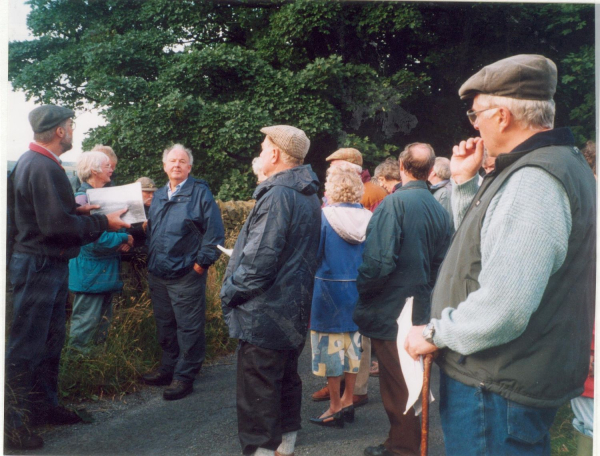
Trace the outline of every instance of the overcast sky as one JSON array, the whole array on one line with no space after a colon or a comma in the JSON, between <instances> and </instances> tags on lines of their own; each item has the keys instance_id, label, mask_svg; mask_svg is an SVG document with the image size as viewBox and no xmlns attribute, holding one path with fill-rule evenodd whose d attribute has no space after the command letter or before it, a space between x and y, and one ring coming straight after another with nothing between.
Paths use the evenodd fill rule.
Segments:
<instances>
[{"instance_id":1,"label":"overcast sky","mask_svg":"<svg viewBox=\"0 0 600 456\"><path fill-rule=\"evenodd\" d=\"M13 92L11 85L7 82L7 106L8 116L6 152L8 160L17 160L21 154L25 152L32 138L32 131L28 121L28 113L37 106L33 101L27 101L23 92ZM20 41L32 38L26 25L26 21L30 8L23 0L8 0L8 41ZM94 113L79 111L76 114L76 129L74 133L73 149L60 157L65 162L75 161L82 151L81 144L88 130L101 124L104 120Z\"/></svg>"}]
</instances>

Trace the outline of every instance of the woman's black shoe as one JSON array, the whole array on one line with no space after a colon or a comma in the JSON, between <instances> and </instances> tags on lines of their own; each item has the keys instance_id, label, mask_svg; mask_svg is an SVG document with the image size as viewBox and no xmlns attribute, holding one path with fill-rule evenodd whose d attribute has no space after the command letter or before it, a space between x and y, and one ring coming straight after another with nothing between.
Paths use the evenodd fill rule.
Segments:
<instances>
[{"instance_id":1,"label":"woman's black shoe","mask_svg":"<svg viewBox=\"0 0 600 456\"><path fill-rule=\"evenodd\" d=\"M341 411L337 412L337 413L321 418L320 417L310 418L310 422L317 425L328 427L332 427L343 428L344 426L344 417ZM324 421L331 419L329 418L334 418L329 421Z\"/></svg>"},{"instance_id":2,"label":"woman's black shoe","mask_svg":"<svg viewBox=\"0 0 600 456\"><path fill-rule=\"evenodd\" d=\"M354 422L355 414L355 410L353 405L344 408L340 411L342 414L345 422L352 423Z\"/></svg>"}]
</instances>

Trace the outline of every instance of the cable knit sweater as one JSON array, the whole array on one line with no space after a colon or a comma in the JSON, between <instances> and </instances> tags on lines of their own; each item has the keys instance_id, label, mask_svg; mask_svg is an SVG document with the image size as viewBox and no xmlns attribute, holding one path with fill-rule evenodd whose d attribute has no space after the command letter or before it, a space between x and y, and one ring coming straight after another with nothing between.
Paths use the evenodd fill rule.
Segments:
<instances>
[{"instance_id":1,"label":"cable knit sweater","mask_svg":"<svg viewBox=\"0 0 600 456\"><path fill-rule=\"evenodd\" d=\"M480 289L470 294L456 309L444 308L441 319L432 319L435 327L434 344L441 348L448 347L461 354L467 355L509 342L523 333L533 312L537 309L550 276L558 270L565 259L572 224L569 201L565 190L558 180L542 169L527 166L511 176L496 194L487 210L481 233L482 270L479 277ZM452 204L456 229L458 227L479 187L478 176L460 185L453 182Z\"/></svg>"}]
</instances>

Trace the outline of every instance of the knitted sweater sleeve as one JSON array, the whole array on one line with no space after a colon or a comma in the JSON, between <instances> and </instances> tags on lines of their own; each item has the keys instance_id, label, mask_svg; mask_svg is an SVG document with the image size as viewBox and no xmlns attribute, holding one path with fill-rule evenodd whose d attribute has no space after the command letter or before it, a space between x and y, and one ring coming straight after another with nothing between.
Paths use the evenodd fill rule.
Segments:
<instances>
[{"instance_id":1,"label":"knitted sweater sleeve","mask_svg":"<svg viewBox=\"0 0 600 456\"><path fill-rule=\"evenodd\" d=\"M502 186L491 202L484 219L481 235L482 270L479 276L480 288L469 295L456 309L444 308L440 320L432 319L435 327L434 343L441 348L448 347L461 354L467 355L509 342L522 334L540 302L550 276L557 271L565 260L572 222L569 201L565 190L559 181L544 170L533 167L526 167L516 172ZM460 208L461 201L455 201L455 208ZM459 189L452 196L462 194ZM462 185L473 185L471 181Z\"/></svg>"},{"instance_id":2,"label":"knitted sweater sleeve","mask_svg":"<svg viewBox=\"0 0 600 456\"><path fill-rule=\"evenodd\" d=\"M472 200L476 194L479 188L479 175L476 174L471 180L467 181L460 185L458 185L452 178L452 191L451 202L453 218L455 230L457 230Z\"/></svg>"}]
</instances>

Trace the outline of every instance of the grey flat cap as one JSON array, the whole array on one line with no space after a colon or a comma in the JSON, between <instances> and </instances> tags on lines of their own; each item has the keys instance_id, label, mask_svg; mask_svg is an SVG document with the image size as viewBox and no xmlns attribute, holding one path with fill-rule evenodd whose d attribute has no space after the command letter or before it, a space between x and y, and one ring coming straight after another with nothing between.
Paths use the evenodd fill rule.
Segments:
<instances>
[{"instance_id":1,"label":"grey flat cap","mask_svg":"<svg viewBox=\"0 0 600 456\"><path fill-rule=\"evenodd\" d=\"M53 105L43 105L32 110L29 114L29 121L35 134L36 133L40 133L51 129L59 124L64 120L75 116L75 112L70 109Z\"/></svg>"},{"instance_id":2,"label":"grey flat cap","mask_svg":"<svg viewBox=\"0 0 600 456\"><path fill-rule=\"evenodd\" d=\"M362 154L357 149L353 148L341 148L336 151L327 157L325 161L340 160L344 160L362 167L363 163Z\"/></svg>"},{"instance_id":3,"label":"grey flat cap","mask_svg":"<svg viewBox=\"0 0 600 456\"><path fill-rule=\"evenodd\" d=\"M295 127L286 125L277 125L262 128L260 131L264 134L270 137L272 141L290 156L300 159L304 159L310 147L310 141L304 131Z\"/></svg>"},{"instance_id":4,"label":"grey flat cap","mask_svg":"<svg viewBox=\"0 0 600 456\"><path fill-rule=\"evenodd\" d=\"M556 92L557 78L557 68L553 61L541 55L534 55L522 54L503 59L486 66L466 81L459 90L460 99L474 98L477 94L486 94L519 99L536 100L551 100Z\"/></svg>"}]
</instances>

